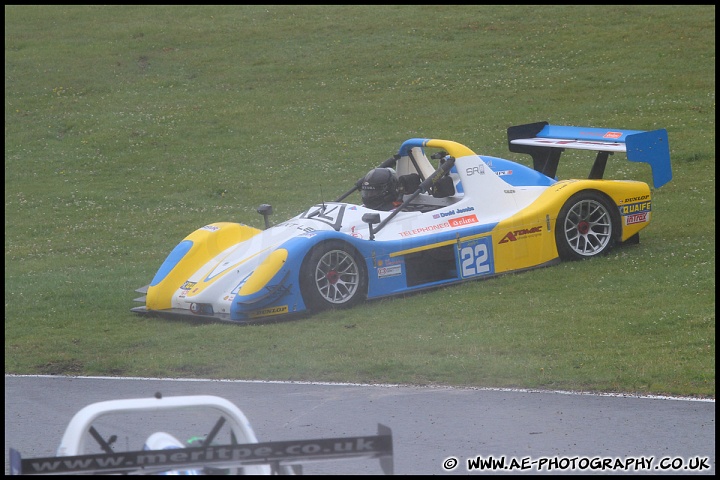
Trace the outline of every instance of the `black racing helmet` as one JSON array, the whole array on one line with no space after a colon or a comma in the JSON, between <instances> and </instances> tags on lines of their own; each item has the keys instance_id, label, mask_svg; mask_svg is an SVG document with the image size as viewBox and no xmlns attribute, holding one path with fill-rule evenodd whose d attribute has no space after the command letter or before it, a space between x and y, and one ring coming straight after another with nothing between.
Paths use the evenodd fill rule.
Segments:
<instances>
[{"instance_id":1,"label":"black racing helmet","mask_svg":"<svg viewBox=\"0 0 720 480\"><path fill-rule=\"evenodd\" d=\"M375 168L369 172L363 179L361 185L361 195L363 203L366 207L373 209L377 209L392 202L397 200L399 196L399 181L396 172L391 168Z\"/></svg>"}]
</instances>

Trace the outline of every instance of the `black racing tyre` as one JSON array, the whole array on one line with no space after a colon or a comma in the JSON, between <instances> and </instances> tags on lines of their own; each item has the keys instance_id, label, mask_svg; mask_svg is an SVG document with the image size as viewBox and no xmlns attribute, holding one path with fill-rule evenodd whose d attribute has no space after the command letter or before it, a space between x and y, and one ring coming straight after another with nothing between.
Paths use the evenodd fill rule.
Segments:
<instances>
[{"instance_id":1,"label":"black racing tyre","mask_svg":"<svg viewBox=\"0 0 720 480\"><path fill-rule=\"evenodd\" d=\"M560 258L564 260L578 260L594 257L608 252L614 245L620 234L620 228L619 213L610 200L598 192L592 191L583 191L575 194L567 201L560 211L556 224L556 242Z\"/></svg>"},{"instance_id":2,"label":"black racing tyre","mask_svg":"<svg viewBox=\"0 0 720 480\"><path fill-rule=\"evenodd\" d=\"M364 300L367 295L367 270L362 256L351 246L343 241L331 240L315 246L306 257L302 264L300 274L300 287L303 299L306 305L310 310L315 311L350 307Z\"/></svg>"}]
</instances>

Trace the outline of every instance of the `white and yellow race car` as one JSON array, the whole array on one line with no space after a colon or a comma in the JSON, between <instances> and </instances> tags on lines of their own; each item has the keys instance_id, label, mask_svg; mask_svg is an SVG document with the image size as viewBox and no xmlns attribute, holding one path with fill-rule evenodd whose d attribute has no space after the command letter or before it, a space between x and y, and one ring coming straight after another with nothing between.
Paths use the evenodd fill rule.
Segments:
<instances>
[{"instance_id":1,"label":"white and yellow race car","mask_svg":"<svg viewBox=\"0 0 720 480\"><path fill-rule=\"evenodd\" d=\"M560 261L584 259L604 254L616 244L639 242L639 232L650 224L652 209L651 187L643 181L603 179L608 157L621 152L631 161L649 164L655 189L672 180L667 130L643 131L561 126L541 122L510 127L507 132L510 151L531 155L532 167L505 159L477 154L468 147L450 140L419 138L407 139L395 154L333 201L317 204L288 220L271 227L268 216L273 209L267 204L257 209L265 218L265 230L227 221L203 226L183 239L168 256L150 283L138 291L146 295L135 300L145 304L132 310L136 313L182 316L242 323L264 321L286 315L353 306L363 301L549 265ZM588 150L594 156L587 179L557 179L560 156L567 149ZM360 191L362 202L348 203L344 199Z\"/></svg>"}]
</instances>

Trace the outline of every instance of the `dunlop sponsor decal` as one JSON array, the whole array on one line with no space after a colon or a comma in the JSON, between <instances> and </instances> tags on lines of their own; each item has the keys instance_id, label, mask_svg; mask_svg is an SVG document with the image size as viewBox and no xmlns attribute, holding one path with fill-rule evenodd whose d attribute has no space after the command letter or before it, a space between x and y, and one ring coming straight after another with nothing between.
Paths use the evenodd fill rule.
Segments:
<instances>
[{"instance_id":1,"label":"dunlop sponsor decal","mask_svg":"<svg viewBox=\"0 0 720 480\"><path fill-rule=\"evenodd\" d=\"M622 204L626 204L635 202L639 202L643 201L650 200L650 195L644 195L640 196L627 198L620 202Z\"/></svg>"},{"instance_id":2,"label":"dunlop sponsor decal","mask_svg":"<svg viewBox=\"0 0 720 480\"><path fill-rule=\"evenodd\" d=\"M289 309L288 304L283 306L271 307L254 311L249 313L250 318L256 318L261 317L278 315L288 313Z\"/></svg>"}]
</instances>

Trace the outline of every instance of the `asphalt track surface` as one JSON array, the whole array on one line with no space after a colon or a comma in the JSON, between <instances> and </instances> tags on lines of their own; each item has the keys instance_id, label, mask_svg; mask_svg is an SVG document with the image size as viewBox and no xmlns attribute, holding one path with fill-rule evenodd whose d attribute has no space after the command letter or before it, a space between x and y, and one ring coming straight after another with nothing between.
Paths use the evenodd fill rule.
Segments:
<instances>
[{"instance_id":1,"label":"asphalt track surface","mask_svg":"<svg viewBox=\"0 0 720 480\"><path fill-rule=\"evenodd\" d=\"M248 418L260 442L273 441L376 435L380 423L392 429L393 449L393 471L395 475L436 474L540 473L561 474L715 474L715 401L622 395L604 396L555 392L406 386L157 379L91 377L5 376L5 472L8 473L8 449L13 446L24 458L53 456L68 422L77 411L91 403L108 400L150 397L160 391L164 396L185 395L216 395L234 402ZM303 474L383 474L377 459L350 459L304 465ZM477 457L523 462L534 467L491 471L467 467ZM590 468L601 460L624 463L628 469ZM680 469L663 469L673 461ZM443 468L454 460L458 461L453 469ZM572 464L589 468L571 470Z\"/></svg>"}]
</instances>

